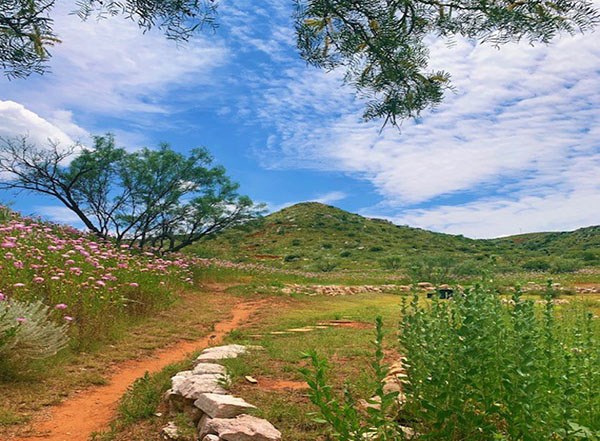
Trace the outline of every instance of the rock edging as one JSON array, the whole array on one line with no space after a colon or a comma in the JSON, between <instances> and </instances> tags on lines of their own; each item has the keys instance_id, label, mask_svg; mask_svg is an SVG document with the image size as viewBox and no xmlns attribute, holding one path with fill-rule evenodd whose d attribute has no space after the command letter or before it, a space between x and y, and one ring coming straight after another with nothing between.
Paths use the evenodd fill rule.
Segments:
<instances>
[{"instance_id":1,"label":"rock edging","mask_svg":"<svg viewBox=\"0 0 600 441\"><path fill-rule=\"evenodd\" d=\"M227 345L207 348L199 355L195 361L193 370L183 371L172 377L172 387L164 394L171 412L184 412L197 427L198 441L281 441L281 434L269 421L246 414L247 410L257 408L241 398L230 395L224 387L230 380L225 367L217 363L225 359L236 358L252 349L258 348L239 345ZM169 422L163 429L161 433L163 440L179 440L177 429L173 422Z\"/></svg>"}]
</instances>

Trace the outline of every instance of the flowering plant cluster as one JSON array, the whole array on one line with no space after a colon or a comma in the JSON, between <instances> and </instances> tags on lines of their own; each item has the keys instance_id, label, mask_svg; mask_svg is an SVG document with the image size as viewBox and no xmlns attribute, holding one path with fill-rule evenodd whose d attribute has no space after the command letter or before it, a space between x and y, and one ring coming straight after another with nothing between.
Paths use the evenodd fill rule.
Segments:
<instances>
[{"instance_id":1,"label":"flowering plant cluster","mask_svg":"<svg viewBox=\"0 0 600 441\"><path fill-rule=\"evenodd\" d=\"M51 309L50 318L56 323L70 323L70 336L80 343L107 335L116 322L129 316L144 314L169 304L173 299L173 292L193 282L190 260L178 255L171 258L158 257L150 252L139 253L125 245L119 247L69 227L59 226L11 214L0 226L0 303L17 301L29 303L40 302ZM29 317L15 317L15 325L25 322Z\"/></svg>"}]
</instances>

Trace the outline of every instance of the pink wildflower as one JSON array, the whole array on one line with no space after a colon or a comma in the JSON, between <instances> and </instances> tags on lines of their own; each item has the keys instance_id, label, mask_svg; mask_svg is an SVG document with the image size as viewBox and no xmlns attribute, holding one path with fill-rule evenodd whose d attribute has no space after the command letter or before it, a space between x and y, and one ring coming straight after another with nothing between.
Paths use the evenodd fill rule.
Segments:
<instances>
[{"instance_id":1,"label":"pink wildflower","mask_svg":"<svg viewBox=\"0 0 600 441\"><path fill-rule=\"evenodd\" d=\"M23 283L16 283L12 286L15 287L23 287L26 285Z\"/></svg>"},{"instance_id":2,"label":"pink wildflower","mask_svg":"<svg viewBox=\"0 0 600 441\"><path fill-rule=\"evenodd\" d=\"M19 317L15 319L17 320L16 321L20 324L26 322L27 319L23 317Z\"/></svg>"},{"instance_id":3,"label":"pink wildflower","mask_svg":"<svg viewBox=\"0 0 600 441\"><path fill-rule=\"evenodd\" d=\"M70 322L74 320L74 318L70 316L64 316L64 320Z\"/></svg>"},{"instance_id":4,"label":"pink wildflower","mask_svg":"<svg viewBox=\"0 0 600 441\"><path fill-rule=\"evenodd\" d=\"M132 282L128 284L132 287L139 287L139 284L135 282Z\"/></svg>"},{"instance_id":5,"label":"pink wildflower","mask_svg":"<svg viewBox=\"0 0 600 441\"><path fill-rule=\"evenodd\" d=\"M68 306L66 304L62 303L55 305L55 309L59 310L63 310L67 308Z\"/></svg>"},{"instance_id":6,"label":"pink wildflower","mask_svg":"<svg viewBox=\"0 0 600 441\"><path fill-rule=\"evenodd\" d=\"M43 277L37 276L33 278L33 282L36 283L43 283L45 279Z\"/></svg>"}]
</instances>

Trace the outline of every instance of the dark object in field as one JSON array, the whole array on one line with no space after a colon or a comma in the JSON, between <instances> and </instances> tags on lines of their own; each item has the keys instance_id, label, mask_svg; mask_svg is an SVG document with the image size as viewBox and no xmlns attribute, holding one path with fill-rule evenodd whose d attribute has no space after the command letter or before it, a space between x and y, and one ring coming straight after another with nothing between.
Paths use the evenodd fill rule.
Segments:
<instances>
[{"instance_id":1,"label":"dark object in field","mask_svg":"<svg viewBox=\"0 0 600 441\"><path fill-rule=\"evenodd\" d=\"M427 298L432 298L437 294L440 299L448 299L452 298L454 294L454 290L450 288L441 288L436 290L436 292L428 292L427 294Z\"/></svg>"}]
</instances>

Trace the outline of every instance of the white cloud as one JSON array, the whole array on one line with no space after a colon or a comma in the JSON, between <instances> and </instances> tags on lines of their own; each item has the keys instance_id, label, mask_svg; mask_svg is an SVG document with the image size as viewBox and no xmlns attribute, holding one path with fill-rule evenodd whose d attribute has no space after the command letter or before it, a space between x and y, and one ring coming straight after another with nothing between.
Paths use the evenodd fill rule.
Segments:
<instances>
[{"instance_id":1,"label":"white cloud","mask_svg":"<svg viewBox=\"0 0 600 441\"><path fill-rule=\"evenodd\" d=\"M53 48L50 63L51 71L41 77L33 76L25 80L0 81L0 92L47 116L59 109L112 116L128 114L135 112L165 114L172 110L166 99L171 88L214 84L215 80L211 73L213 69L224 64L228 53L218 38L212 35L204 39L199 36L183 46L167 39L160 31L151 31L144 34L135 23L120 17L82 22L77 16L70 13L74 7L73 1L58 1L53 13L55 32L63 42ZM194 94L188 93L189 98L194 100Z\"/></svg>"},{"instance_id":2,"label":"white cloud","mask_svg":"<svg viewBox=\"0 0 600 441\"><path fill-rule=\"evenodd\" d=\"M16 136L26 135L31 142L39 144L46 144L49 139L64 145L69 145L74 143L73 139L68 133L72 134L85 135L85 131L72 122L69 114L63 114L59 116L60 122L55 119L53 123L41 117L18 103L11 101L0 101L0 137L10 138Z\"/></svg>"},{"instance_id":3,"label":"white cloud","mask_svg":"<svg viewBox=\"0 0 600 441\"><path fill-rule=\"evenodd\" d=\"M409 210L400 216L390 218L393 222L453 234L463 234L475 238L490 238L530 232L575 230L580 227L598 224L598 212L596 207L600 207L600 192L600 191L585 191L577 190L540 196L534 195L520 197L514 200L508 199L499 199L483 200L462 205L433 207L429 209Z\"/></svg>"},{"instance_id":4,"label":"white cloud","mask_svg":"<svg viewBox=\"0 0 600 441\"><path fill-rule=\"evenodd\" d=\"M66 207L58 206L41 205L35 207L35 211L34 214L36 215L57 223L68 224L72 225L79 228L83 227L83 224L77 215L67 208Z\"/></svg>"},{"instance_id":5,"label":"white cloud","mask_svg":"<svg viewBox=\"0 0 600 441\"><path fill-rule=\"evenodd\" d=\"M600 48L595 34L559 39L549 46L506 45L499 50L460 39L450 48L440 41L433 43L431 50L433 69L443 68L451 72L457 92L449 94L438 110L425 112L420 121L406 121L399 132L391 127L380 132L380 122L362 123L360 116L360 103L340 83L339 72L327 77L321 72L301 73L300 68L291 70L286 80L265 84L261 117L277 129L277 136L270 139L267 151L261 158L266 166L277 168L307 168L348 173L371 182L384 199L375 211L408 213L396 218L421 226L475 236L505 234L526 230L573 228L598 222L594 203L600 195L597 156L600 150ZM521 213L522 205L535 207L513 224L511 217ZM551 213L560 207L563 202L571 213ZM591 185L581 189L584 181Z\"/></svg>"},{"instance_id":6,"label":"white cloud","mask_svg":"<svg viewBox=\"0 0 600 441\"><path fill-rule=\"evenodd\" d=\"M333 191L318 195L312 199L293 201L284 202L279 204L267 203L267 208L268 212L273 212L304 202L318 202L324 204L332 204L347 198L348 196L345 192L339 191Z\"/></svg>"},{"instance_id":7,"label":"white cloud","mask_svg":"<svg viewBox=\"0 0 600 441\"><path fill-rule=\"evenodd\" d=\"M340 201L346 199L348 195L345 193L341 191L332 191L319 196L313 200L315 201L313 202L318 202L324 204L329 204Z\"/></svg>"}]
</instances>

